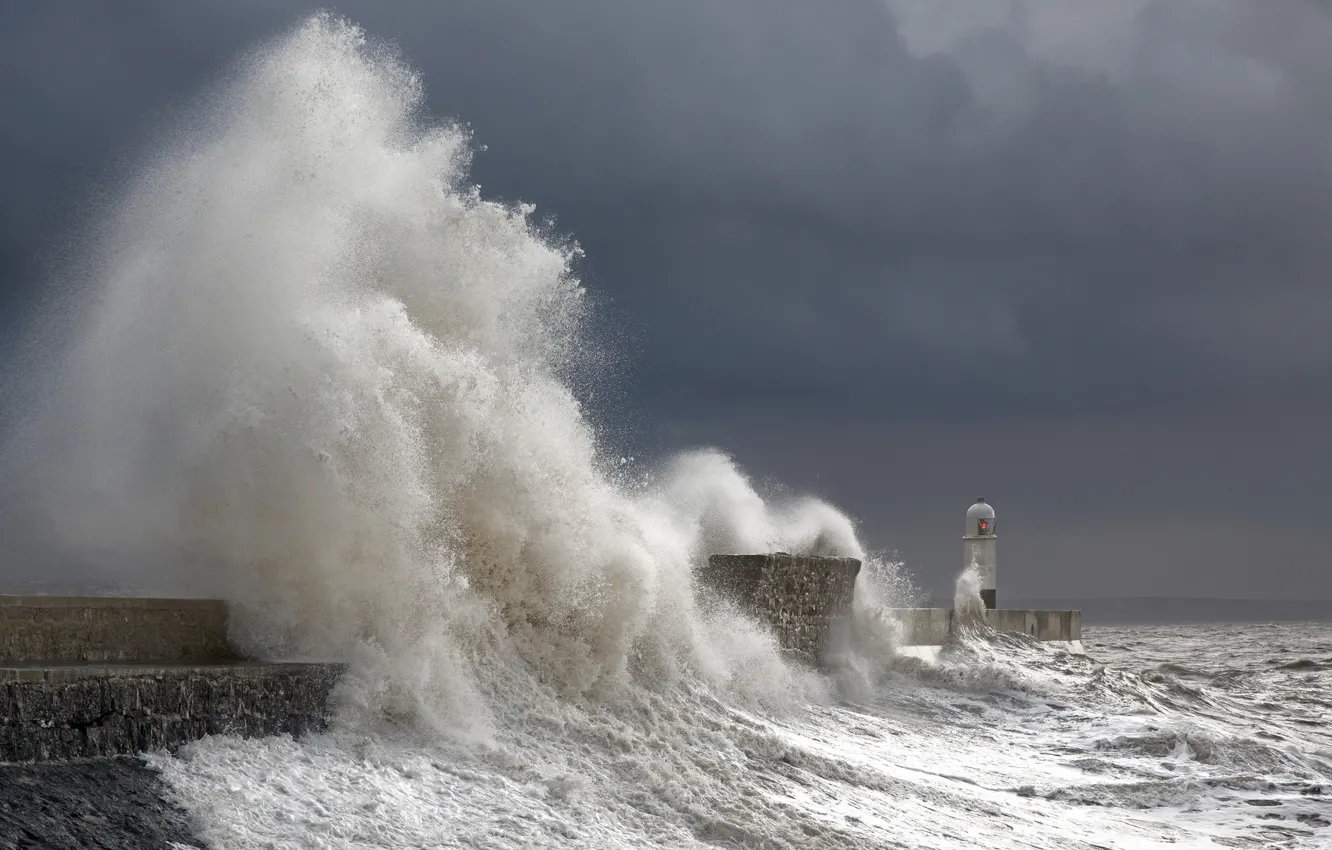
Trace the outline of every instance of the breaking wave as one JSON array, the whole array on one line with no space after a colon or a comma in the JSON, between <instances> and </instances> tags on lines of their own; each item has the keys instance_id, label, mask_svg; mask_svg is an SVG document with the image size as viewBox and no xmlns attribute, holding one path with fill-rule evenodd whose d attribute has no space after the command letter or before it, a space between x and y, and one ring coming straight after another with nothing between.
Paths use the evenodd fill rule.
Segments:
<instances>
[{"instance_id":1,"label":"breaking wave","mask_svg":"<svg viewBox=\"0 0 1332 850\"><path fill-rule=\"evenodd\" d=\"M479 668L517 664L560 693L581 694L631 680L671 681L687 672L717 686L780 691L791 684L769 637L732 615L700 613L692 574L712 551L769 551L864 556L851 520L817 499L766 502L726 454L702 449L644 470L606 453L579 401L579 387L606 374L597 340L588 339L589 295L577 278L578 246L542 232L528 206L493 203L466 181L473 145L465 127L426 116L421 79L388 49L338 17L324 14L248 58L141 170L91 239L71 298L53 388L4 457L6 487L23 495L26 546L67 564L103 563L141 586L172 582L237 602L236 639L259 656L338 658L355 661L345 703L466 735L488 728L494 710Z\"/></svg>"}]
</instances>

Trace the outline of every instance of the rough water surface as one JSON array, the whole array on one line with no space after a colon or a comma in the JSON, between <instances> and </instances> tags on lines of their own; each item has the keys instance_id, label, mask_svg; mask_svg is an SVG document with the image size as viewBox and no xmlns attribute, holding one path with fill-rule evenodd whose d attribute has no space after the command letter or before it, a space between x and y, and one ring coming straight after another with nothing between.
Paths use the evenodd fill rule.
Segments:
<instances>
[{"instance_id":1,"label":"rough water surface","mask_svg":"<svg viewBox=\"0 0 1332 850\"><path fill-rule=\"evenodd\" d=\"M332 733L304 740L214 737L171 754L64 765L0 765L0 847L263 847L825 847L1320 848L1332 846L1332 626L1327 624L1089 627L1087 658L1067 655L1017 637L975 638L933 668L906 660L886 665L859 699L834 699L777 713L743 711L694 693L644 690L637 698L514 706L514 720L492 747L444 747L398 729L371 736Z\"/></svg>"},{"instance_id":2,"label":"rough water surface","mask_svg":"<svg viewBox=\"0 0 1332 850\"><path fill-rule=\"evenodd\" d=\"M289 847L515 847L529 846L658 847L1161 848L1332 847L1332 627L1327 624L1088 628L1088 657L1071 656L1019 637L974 638L934 668L905 662L889 667L859 699L836 699L775 714L742 710L696 692L646 689L610 700L520 704L492 747L464 752L390 734L368 739L330 735L309 741L212 739L154 761L199 824L200 837L219 850L267 841Z\"/></svg>"}]
</instances>

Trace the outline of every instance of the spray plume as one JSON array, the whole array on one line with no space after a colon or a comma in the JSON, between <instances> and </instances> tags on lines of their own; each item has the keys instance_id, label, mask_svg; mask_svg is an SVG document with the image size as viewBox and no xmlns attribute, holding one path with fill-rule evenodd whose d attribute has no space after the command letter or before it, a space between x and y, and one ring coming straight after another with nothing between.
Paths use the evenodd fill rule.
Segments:
<instances>
[{"instance_id":1,"label":"spray plume","mask_svg":"<svg viewBox=\"0 0 1332 850\"><path fill-rule=\"evenodd\" d=\"M480 704L476 665L507 658L562 691L582 693L650 668L655 675L692 668L721 681L778 664L770 641L745 628L715 628L696 610L691 573L710 552L772 550L862 556L851 521L819 501L766 504L726 456L711 450L674 458L646 485L628 486L603 459L570 379L598 367L583 356L587 295L571 270L578 248L539 235L529 208L490 203L466 182L471 140L463 127L424 118L422 80L393 55L335 16L319 15L243 62L231 82L209 97L199 119L146 164L92 239L83 265L86 282L51 392L4 455L5 483L25 504L27 546L67 564L101 564L141 585L170 582L235 601L237 641L262 656L343 658L367 672L358 698L381 709L429 715L440 725Z\"/></svg>"}]
</instances>

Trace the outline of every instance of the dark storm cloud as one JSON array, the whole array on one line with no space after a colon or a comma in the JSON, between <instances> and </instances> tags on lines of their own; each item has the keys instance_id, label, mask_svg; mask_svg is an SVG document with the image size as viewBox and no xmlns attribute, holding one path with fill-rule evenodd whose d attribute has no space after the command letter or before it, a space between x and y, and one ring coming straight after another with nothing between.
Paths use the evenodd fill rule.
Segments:
<instances>
[{"instance_id":1,"label":"dark storm cloud","mask_svg":"<svg viewBox=\"0 0 1332 850\"><path fill-rule=\"evenodd\" d=\"M1076 549L1062 504L1079 468L1097 494L1097 517L1146 547L1154 539L1186 580L1201 568L1177 557L1202 495L1248 494L1217 509L1238 553L1306 526L1308 498L1328 469L1320 449L1332 368L1332 13L1313 1L901 2L538 0L382 4L364 0L335 6L422 70L433 112L468 121L485 147L474 168L486 194L535 202L588 249L586 275L635 338L634 401L656 417L665 444L713 438L737 449L741 461L819 490L848 506L880 540L953 539L952 503L980 488L1025 516L1025 528ZM113 183L120 164L239 53L309 13L304 3L143 1L135 3L9 3L0 8L0 175L0 263L11 307L34 293L42 251L96 180ZM766 416L795 401L836 424L816 452L819 429L776 428ZM1236 593L1253 593L1250 556L1215 559ZM1310 549L1289 555L1290 569L1327 584L1325 558ZM1062 556L1030 552L1031 582L1053 580ZM927 568L952 575L951 550L919 548ZM1149 582L1163 561L1147 559L1126 580ZM1078 466L1074 448L1102 453L1098 463ZM1005 464L960 462L1003 449ZM1051 596L1092 588L1092 581L1044 590ZM1297 432L1296 450L1267 455Z\"/></svg>"},{"instance_id":2,"label":"dark storm cloud","mask_svg":"<svg viewBox=\"0 0 1332 850\"><path fill-rule=\"evenodd\" d=\"M62 239L80 220L84 206L115 180L116 167L134 160L151 131L188 97L217 76L223 66L252 40L269 36L285 17L265 13L266 4L252 0L225 3L179 4L131 0L115 4L21 1L0 5L0 126L0 168L4 189L0 202L0 289L7 321L0 322L0 332L12 329L18 310L31 298Z\"/></svg>"},{"instance_id":3,"label":"dark storm cloud","mask_svg":"<svg viewBox=\"0 0 1332 850\"><path fill-rule=\"evenodd\" d=\"M479 175L501 192L532 197L558 212L591 249L592 263L633 316L652 316L643 380L678 404L779 400L793 392L840 407L949 408L964 382L977 403L1010 410L1233 405L1321 393L1330 360L1327 220L1332 212L1331 102L1318 94L1332 77L1332 22L1315 8L1283 3L1256 17L1245 5L1156 4L1140 8L1121 29L1119 50L1097 68L1043 55L1016 27L980 29L931 54L915 51L881 4L681 4L595 10L588 4L535 9L491 25L511 40L426 56L442 80L467 79L470 95L436 94L475 124L491 147ZM677 327L709 344L679 346Z\"/></svg>"},{"instance_id":4,"label":"dark storm cloud","mask_svg":"<svg viewBox=\"0 0 1332 850\"><path fill-rule=\"evenodd\" d=\"M434 108L470 122L487 148L476 175L492 193L534 200L589 247L589 275L643 326L642 383L672 403L766 402L796 391L830 404L949 411L962 381L988 409L1243 405L1249 398L1321 398L1332 357L1329 220L1332 206L1332 16L1303 3L1121 3L1118 15L1099 14L1105 44L1095 58L1061 55L1038 36L1057 4L1015 4L999 22L980 20L931 40L928 5L869 2L500 2L465 4L343 4L340 8L422 67ZM7 253L18 258L72 186L105 167L107 152L133 146L164 111L218 72L228 58L305 10L278 4L37 4L10 8L5 51L13 121L5 156ZM681 347L680 332L709 343Z\"/></svg>"}]
</instances>

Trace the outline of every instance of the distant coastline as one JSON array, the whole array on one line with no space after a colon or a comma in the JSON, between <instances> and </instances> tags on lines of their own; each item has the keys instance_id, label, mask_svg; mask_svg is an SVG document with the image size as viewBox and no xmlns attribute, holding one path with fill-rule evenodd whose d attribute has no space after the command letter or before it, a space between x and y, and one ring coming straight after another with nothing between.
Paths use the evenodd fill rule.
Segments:
<instances>
[{"instance_id":1,"label":"distant coastline","mask_svg":"<svg viewBox=\"0 0 1332 850\"><path fill-rule=\"evenodd\" d=\"M1332 622L1332 600L1264 600L1180 597L1062 598L1015 597L1005 598L1000 596L1001 607L1062 610L1071 608L1081 610L1084 625L1200 623Z\"/></svg>"}]
</instances>

